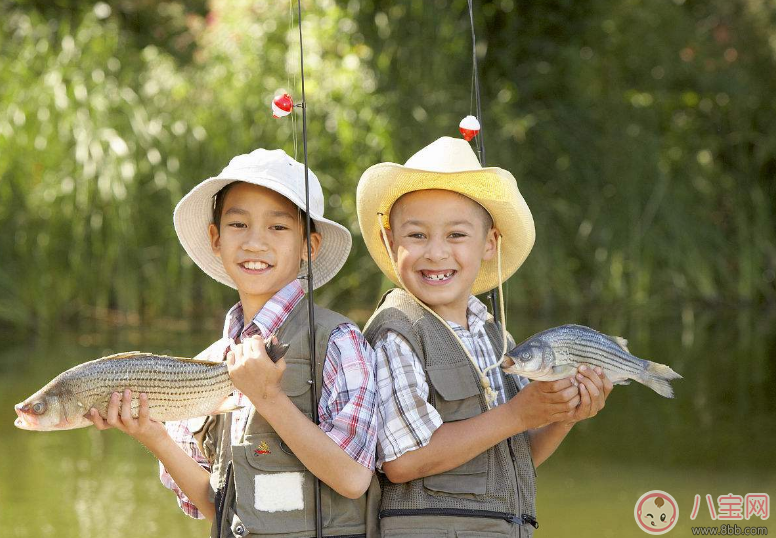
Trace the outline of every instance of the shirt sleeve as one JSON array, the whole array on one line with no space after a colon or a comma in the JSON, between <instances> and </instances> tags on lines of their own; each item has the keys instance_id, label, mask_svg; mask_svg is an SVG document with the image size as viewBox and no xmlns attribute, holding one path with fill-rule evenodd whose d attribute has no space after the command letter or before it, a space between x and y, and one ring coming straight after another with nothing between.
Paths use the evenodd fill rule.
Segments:
<instances>
[{"instance_id":1,"label":"shirt sleeve","mask_svg":"<svg viewBox=\"0 0 776 538\"><path fill-rule=\"evenodd\" d=\"M231 342L229 339L224 337L216 341L209 346L193 358L196 360L206 360L216 362L224 361L224 355Z\"/></svg>"},{"instance_id":2,"label":"shirt sleeve","mask_svg":"<svg viewBox=\"0 0 776 538\"><path fill-rule=\"evenodd\" d=\"M170 421L164 424L171 438L193 459L209 472L211 469L209 463L200 450L191 430L193 426L189 421L186 420L182 421ZM179 506L184 513L193 518L198 519L203 519L205 518L177 485L162 463L159 462L161 483L176 494Z\"/></svg>"},{"instance_id":3,"label":"shirt sleeve","mask_svg":"<svg viewBox=\"0 0 776 538\"><path fill-rule=\"evenodd\" d=\"M334 329L330 337L324 364L321 397L319 404L319 424L321 429L355 461L373 471L375 463L375 451L377 439L376 392L374 373L374 353L371 347L356 326L352 324L343 324Z\"/></svg>"},{"instance_id":4,"label":"shirt sleeve","mask_svg":"<svg viewBox=\"0 0 776 538\"><path fill-rule=\"evenodd\" d=\"M192 432L201 427L202 417L194 419L181 421L167 421L165 426L171 438L193 459L209 472L211 471L210 464L200 450ZM160 461L160 480L164 486L176 494L179 506L185 514L196 519L204 519L204 517L177 485L162 463ZM222 360L225 351L229 344L229 339L221 338L194 357L199 360L210 360L216 362Z\"/></svg>"},{"instance_id":5,"label":"shirt sleeve","mask_svg":"<svg viewBox=\"0 0 776 538\"><path fill-rule=\"evenodd\" d=\"M378 395L377 413L378 419L377 468L381 469L384 462L393 460L410 451L427 446L433 433L443 422L437 410L428 402L429 386L420 361L405 338L393 331L387 331L385 335L375 342L377 391Z\"/></svg>"}]
</instances>

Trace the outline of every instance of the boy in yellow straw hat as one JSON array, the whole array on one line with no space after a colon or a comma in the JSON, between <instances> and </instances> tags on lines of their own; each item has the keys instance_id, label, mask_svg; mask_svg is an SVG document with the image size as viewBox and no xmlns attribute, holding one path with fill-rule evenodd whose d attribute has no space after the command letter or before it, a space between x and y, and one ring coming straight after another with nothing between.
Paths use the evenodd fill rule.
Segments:
<instances>
[{"instance_id":1,"label":"boy in yellow straw hat","mask_svg":"<svg viewBox=\"0 0 776 538\"><path fill-rule=\"evenodd\" d=\"M207 275L238 291L240 300L227 314L222 337L199 356L213 360L226 360L230 377L238 390L234 412L198 420L162 424L149 420L149 400L141 394L139 418L131 418L131 393L113 394L105 421L91 409L91 418L98 428L116 427L138 439L152 451L162 463L161 482L177 494L181 508L190 516L212 519L211 535L220 537L277 536L308 538L317 533L313 474L320 478L323 530L326 536L367 536L367 527L376 528L365 491L380 491L373 474L376 438L374 355L360 331L348 318L315 306L315 366L311 368L307 299L299 279L307 278L307 241L311 242L314 285L319 287L334 277L346 261L352 242L348 229L324 217L324 197L316 175L309 170L309 209L314 231L306 238L303 214L305 206L305 167L280 150L259 150L235 157L221 173L196 185L177 205L174 215L175 230L186 252ZM274 334L289 348L284 357L274 363L269 357L263 342ZM313 404L319 409L319 425L310 420ZM317 392L311 395L310 371L315 371Z\"/></svg>"},{"instance_id":2,"label":"boy in yellow straw hat","mask_svg":"<svg viewBox=\"0 0 776 538\"><path fill-rule=\"evenodd\" d=\"M363 331L377 354L378 422L377 467L382 471L381 532L387 536L473 536L504 537L531 536L537 524L535 506L535 466L547 460L576 422L594 415L602 408L612 386L600 370L582 366L576 377L550 382L532 382L503 373L498 365L511 340L474 295L498 287L519 268L531 250L535 237L533 218L510 172L499 168L482 168L468 142L445 137L420 150L403 165L383 163L370 167L361 177L357 192L358 221L369 252L384 274L400 288L388 292Z\"/></svg>"}]
</instances>

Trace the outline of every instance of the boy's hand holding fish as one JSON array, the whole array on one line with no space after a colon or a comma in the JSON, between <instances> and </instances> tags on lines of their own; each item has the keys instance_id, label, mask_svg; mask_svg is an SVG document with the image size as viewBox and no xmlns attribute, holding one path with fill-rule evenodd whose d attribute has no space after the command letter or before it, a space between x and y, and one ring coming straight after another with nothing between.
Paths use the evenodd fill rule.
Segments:
<instances>
[{"instance_id":1,"label":"boy's hand holding fish","mask_svg":"<svg viewBox=\"0 0 776 538\"><path fill-rule=\"evenodd\" d=\"M613 389L613 385L601 368L582 363L574 376L555 381L532 381L511 400L521 409L521 427L524 431L541 429L546 426L568 430L576 423L595 416L604 408L606 400Z\"/></svg>"},{"instance_id":2,"label":"boy's hand holding fish","mask_svg":"<svg viewBox=\"0 0 776 538\"><path fill-rule=\"evenodd\" d=\"M533 381L521 390L509 403L515 405L516 410L522 408L520 420L525 421L527 417L530 422L527 430L530 440L533 463L538 468L557 448L574 425L578 422L594 416L604 407L605 401L612 389L612 384L603 371L588 365L581 365L574 376L554 381ZM566 410L550 414L552 420L548 422L543 414L548 411L546 403L541 400L556 399L559 394L572 394L577 391L572 399L563 401ZM544 394L547 389L562 387L560 391L550 395ZM529 394L529 398L537 400L533 405L525 400L525 394ZM550 408L557 407L557 400ZM540 397L534 396L538 392Z\"/></svg>"},{"instance_id":3,"label":"boy's hand holding fish","mask_svg":"<svg viewBox=\"0 0 776 538\"><path fill-rule=\"evenodd\" d=\"M583 363L579 368L575 378L579 388L580 400L579 405L575 408L571 414L570 420L566 421L566 425L570 427L577 422L594 416L605 406L605 402L613 388L613 384L600 367L592 367Z\"/></svg>"},{"instance_id":4,"label":"boy's hand holding fish","mask_svg":"<svg viewBox=\"0 0 776 538\"><path fill-rule=\"evenodd\" d=\"M531 382L506 404L514 408L515 426L515 431L525 431L541 427L555 422L568 421L580 402L580 388L572 382L570 378L546 382Z\"/></svg>"},{"instance_id":5,"label":"boy's hand holding fish","mask_svg":"<svg viewBox=\"0 0 776 538\"><path fill-rule=\"evenodd\" d=\"M126 388L121 395L115 391L111 396L107 408L106 419L102 418L97 409L91 408L85 416L99 430L115 428L134 438L152 452L170 472L174 472L179 477L178 486L187 492L190 500L195 503L203 516L210 521L214 518L215 507L209 498L209 473L183 451L170 436L163 423L150 418L150 408L147 393L139 394L139 406L137 412L137 418L133 417L132 406L133 392Z\"/></svg>"},{"instance_id":6,"label":"boy's hand holding fish","mask_svg":"<svg viewBox=\"0 0 776 538\"><path fill-rule=\"evenodd\" d=\"M558 423L569 428L577 422L594 416L605 406L605 401L612 389L612 385L601 369L582 365L575 376L553 381L534 381L521 390L509 403L515 407L515 413L520 423L520 431L532 430L554 423Z\"/></svg>"},{"instance_id":7,"label":"boy's hand holding fish","mask_svg":"<svg viewBox=\"0 0 776 538\"><path fill-rule=\"evenodd\" d=\"M107 417L103 419L96 408L91 408L86 417L93 422L94 426L99 430L115 428L132 437L153 451L155 446L168 435L163 423L151 419L148 397L144 392L139 395L139 405L137 417L133 417L132 408L132 391L126 388L121 395L117 392L112 393L107 410Z\"/></svg>"},{"instance_id":8,"label":"boy's hand holding fish","mask_svg":"<svg viewBox=\"0 0 776 538\"><path fill-rule=\"evenodd\" d=\"M246 395L260 413L271 402L282 393L281 382L285 367L285 362L282 358L274 363L267 352L264 339L257 335L246 339L241 343L236 345L227 353L226 362L230 377L236 388Z\"/></svg>"}]
</instances>

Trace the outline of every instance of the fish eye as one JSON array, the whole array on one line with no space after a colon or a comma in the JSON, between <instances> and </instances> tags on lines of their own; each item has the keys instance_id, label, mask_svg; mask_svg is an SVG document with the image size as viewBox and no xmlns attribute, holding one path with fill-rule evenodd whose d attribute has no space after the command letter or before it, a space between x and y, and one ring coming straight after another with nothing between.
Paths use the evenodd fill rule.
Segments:
<instances>
[{"instance_id":1,"label":"fish eye","mask_svg":"<svg viewBox=\"0 0 776 538\"><path fill-rule=\"evenodd\" d=\"M39 415L45 412L46 408L46 404L44 402L40 401L33 404L32 409L33 413L37 415Z\"/></svg>"}]
</instances>

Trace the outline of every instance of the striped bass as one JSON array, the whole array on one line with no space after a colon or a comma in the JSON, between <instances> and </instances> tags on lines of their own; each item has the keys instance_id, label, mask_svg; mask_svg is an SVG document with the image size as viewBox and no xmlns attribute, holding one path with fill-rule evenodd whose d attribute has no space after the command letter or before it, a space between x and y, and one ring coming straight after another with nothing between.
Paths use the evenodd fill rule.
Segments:
<instances>
[{"instance_id":1,"label":"striped bass","mask_svg":"<svg viewBox=\"0 0 776 538\"><path fill-rule=\"evenodd\" d=\"M78 365L60 374L33 395L14 407L18 416L13 425L21 429L36 431L65 430L91 426L92 422L85 416L93 406L104 419L112 392L122 393L126 389L133 391L132 414L137 417L140 392L148 395L150 418L157 421L174 421L231 411L235 409L230 397L235 390L228 373L226 363L136 352L128 352L108 356ZM267 341L267 352L273 361L280 360L289 346Z\"/></svg>"},{"instance_id":2,"label":"striped bass","mask_svg":"<svg viewBox=\"0 0 776 538\"><path fill-rule=\"evenodd\" d=\"M552 381L575 375L578 366L584 363L601 367L609 379L614 384L628 384L634 380L647 386L664 397L673 398L673 390L668 381L683 378L668 366L639 358L629 353L626 339L606 335L588 327L577 325L564 325L537 333L518 345L506 354L515 364L504 368L505 372L519 375L534 380Z\"/></svg>"}]
</instances>

